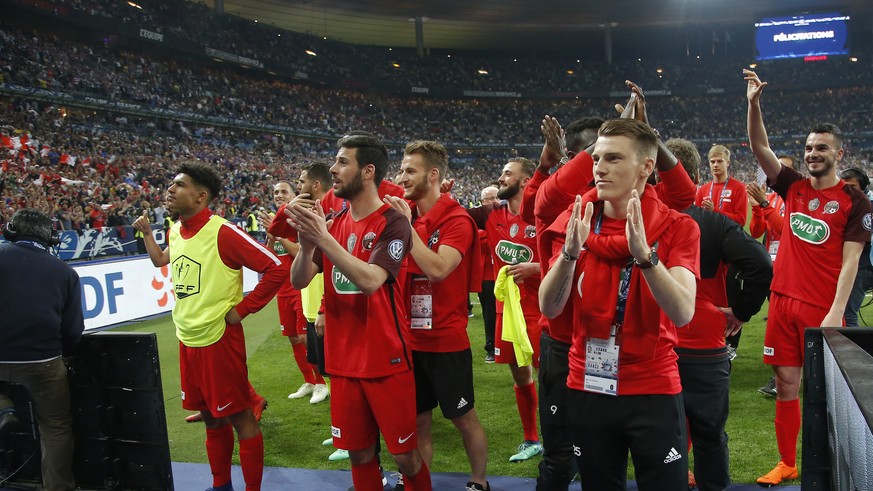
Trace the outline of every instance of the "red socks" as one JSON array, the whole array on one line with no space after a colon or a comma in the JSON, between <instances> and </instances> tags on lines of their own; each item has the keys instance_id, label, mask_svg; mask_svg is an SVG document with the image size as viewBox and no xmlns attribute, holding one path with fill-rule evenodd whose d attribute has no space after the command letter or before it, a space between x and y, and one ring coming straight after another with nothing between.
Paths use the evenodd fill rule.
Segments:
<instances>
[{"instance_id":1,"label":"red socks","mask_svg":"<svg viewBox=\"0 0 873 491\"><path fill-rule=\"evenodd\" d=\"M382 475L379 469L379 464L377 459L373 458L369 463L358 465L352 465L351 469L353 482L355 491L383 491L384 487L382 484Z\"/></svg>"},{"instance_id":2,"label":"red socks","mask_svg":"<svg viewBox=\"0 0 873 491\"><path fill-rule=\"evenodd\" d=\"M309 366L313 373L315 382L313 382L314 384L319 385L326 385L326 382L322 375L318 372L317 367L314 365L310 364Z\"/></svg>"},{"instance_id":3,"label":"red socks","mask_svg":"<svg viewBox=\"0 0 873 491\"><path fill-rule=\"evenodd\" d=\"M429 469L425 462L422 459L420 471L413 476L403 475L405 490L412 491L432 491L432 484Z\"/></svg>"},{"instance_id":4,"label":"red socks","mask_svg":"<svg viewBox=\"0 0 873 491\"><path fill-rule=\"evenodd\" d=\"M231 481L231 462L234 446L234 436L232 426L228 424L218 428L212 429L206 428L206 445L207 455L213 477L213 487L218 487L226 484Z\"/></svg>"},{"instance_id":5,"label":"red socks","mask_svg":"<svg viewBox=\"0 0 873 491\"><path fill-rule=\"evenodd\" d=\"M537 410L538 402L535 384L533 383L521 387L519 386L514 386L515 390L517 405L524 433L524 441L539 442L537 426Z\"/></svg>"},{"instance_id":6,"label":"red socks","mask_svg":"<svg viewBox=\"0 0 873 491\"><path fill-rule=\"evenodd\" d=\"M782 460L787 466L796 467L796 453L797 439L801 425L801 411L799 399L788 401L776 400L776 408L774 424L778 448Z\"/></svg>"},{"instance_id":7,"label":"red socks","mask_svg":"<svg viewBox=\"0 0 873 491\"><path fill-rule=\"evenodd\" d=\"M239 445L240 462L246 486L246 491L260 491L264 467L264 448L263 435L260 433L255 437L240 440Z\"/></svg>"},{"instance_id":8,"label":"red socks","mask_svg":"<svg viewBox=\"0 0 873 491\"><path fill-rule=\"evenodd\" d=\"M315 384L316 382L316 377L314 376L312 366L306 361L306 346L302 343L292 345L293 352L296 363L306 383Z\"/></svg>"}]
</instances>

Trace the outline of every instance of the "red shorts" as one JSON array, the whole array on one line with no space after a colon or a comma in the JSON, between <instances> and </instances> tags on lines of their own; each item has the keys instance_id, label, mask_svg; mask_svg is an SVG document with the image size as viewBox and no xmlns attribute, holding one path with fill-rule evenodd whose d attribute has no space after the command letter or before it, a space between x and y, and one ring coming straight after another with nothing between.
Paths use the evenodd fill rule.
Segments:
<instances>
[{"instance_id":1,"label":"red shorts","mask_svg":"<svg viewBox=\"0 0 873 491\"><path fill-rule=\"evenodd\" d=\"M216 418L226 417L252 407L255 403L247 376L246 353L245 340L242 325L227 325L225 333L219 341L206 347L189 347L180 343L179 357L180 361L181 396L183 408L196 411L207 410Z\"/></svg>"},{"instance_id":2,"label":"red shorts","mask_svg":"<svg viewBox=\"0 0 873 491\"><path fill-rule=\"evenodd\" d=\"M502 340L502 327L503 313L496 313L495 327L494 352L496 362L506 364L517 364L513 344L509 342ZM533 349L533 358L532 363L535 368L539 368L540 342L542 327L539 323L539 318L535 318L525 317L526 327L527 333Z\"/></svg>"},{"instance_id":3,"label":"red shorts","mask_svg":"<svg viewBox=\"0 0 873 491\"><path fill-rule=\"evenodd\" d=\"M764 342L764 353L763 360L766 364L779 366L802 367L804 359L804 332L807 327L819 327L827 314L828 310L772 291L770 302Z\"/></svg>"},{"instance_id":4,"label":"red shorts","mask_svg":"<svg viewBox=\"0 0 873 491\"><path fill-rule=\"evenodd\" d=\"M331 380L331 430L336 448L348 450L362 450L375 445L378 439L378 431L382 432L388 451L392 454L403 454L417 449L415 380L412 369L401 373L380 378L368 379L333 376Z\"/></svg>"},{"instance_id":5,"label":"red shorts","mask_svg":"<svg viewBox=\"0 0 873 491\"><path fill-rule=\"evenodd\" d=\"M296 294L288 296L277 296L280 325L282 335L287 337L289 336L306 335L306 329L307 321L303 312L303 306L300 292L298 290Z\"/></svg>"}]
</instances>

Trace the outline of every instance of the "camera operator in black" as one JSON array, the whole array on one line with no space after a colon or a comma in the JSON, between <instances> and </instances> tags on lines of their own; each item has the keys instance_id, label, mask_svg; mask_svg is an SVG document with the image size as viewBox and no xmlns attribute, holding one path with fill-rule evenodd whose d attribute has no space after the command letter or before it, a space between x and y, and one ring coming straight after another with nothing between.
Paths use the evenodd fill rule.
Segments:
<instances>
[{"instance_id":1,"label":"camera operator in black","mask_svg":"<svg viewBox=\"0 0 873 491\"><path fill-rule=\"evenodd\" d=\"M4 319L0 327L0 383L9 382L21 385L29 391L41 437L43 487L47 491L70 491L76 488L72 467L74 444L68 374L62 357L68 354L80 340L84 327L80 281L78 274L68 265L50 253L49 248L59 242L48 215L32 209L23 209L16 213L2 230L4 238L13 243L0 245L0 318ZM0 429L14 427L18 421L10 398L0 393Z\"/></svg>"}]
</instances>

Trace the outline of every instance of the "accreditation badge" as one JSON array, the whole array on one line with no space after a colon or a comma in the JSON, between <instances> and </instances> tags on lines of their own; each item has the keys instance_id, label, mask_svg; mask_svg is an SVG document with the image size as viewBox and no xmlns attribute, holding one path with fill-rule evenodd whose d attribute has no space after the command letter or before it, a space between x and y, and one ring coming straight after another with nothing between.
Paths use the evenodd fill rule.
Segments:
<instances>
[{"instance_id":1,"label":"accreditation badge","mask_svg":"<svg viewBox=\"0 0 873 491\"><path fill-rule=\"evenodd\" d=\"M426 276L421 276L417 275L413 277L411 289L411 328L429 330L433 328L432 318L433 316L433 304L432 285Z\"/></svg>"},{"instance_id":2,"label":"accreditation badge","mask_svg":"<svg viewBox=\"0 0 873 491\"><path fill-rule=\"evenodd\" d=\"M779 241L771 241L768 248L768 252L770 256L771 260L771 262L774 262L777 256L777 254L779 246Z\"/></svg>"},{"instance_id":3,"label":"accreditation badge","mask_svg":"<svg viewBox=\"0 0 873 491\"><path fill-rule=\"evenodd\" d=\"M586 348L584 386L584 390L588 392L599 393L613 396L617 396L619 351L620 347L616 342L617 326L613 325L608 339L602 339L590 337L586 338Z\"/></svg>"}]
</instances>

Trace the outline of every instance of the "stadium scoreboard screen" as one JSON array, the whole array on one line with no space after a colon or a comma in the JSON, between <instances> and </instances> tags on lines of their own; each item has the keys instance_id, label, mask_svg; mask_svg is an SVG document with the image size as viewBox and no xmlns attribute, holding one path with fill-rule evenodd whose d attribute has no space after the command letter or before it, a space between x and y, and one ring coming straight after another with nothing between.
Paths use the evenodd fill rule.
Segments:
<instances>
[{"instance_id":1,"label":"stadium scoreboard screen","mask_svg":"<svg viewBox=\"0 0 873 491\"><path fill-rule=\"evenodd\" d=\"M756 30L756 60L764 60L815 57L834 55L849 55L847 26L850 16L835 13L826 14L808 14L784 17L766 18L755 24Z\"/></svg>"}]
</instances>

